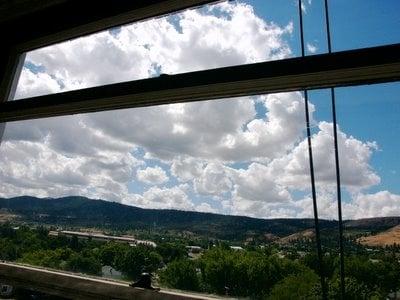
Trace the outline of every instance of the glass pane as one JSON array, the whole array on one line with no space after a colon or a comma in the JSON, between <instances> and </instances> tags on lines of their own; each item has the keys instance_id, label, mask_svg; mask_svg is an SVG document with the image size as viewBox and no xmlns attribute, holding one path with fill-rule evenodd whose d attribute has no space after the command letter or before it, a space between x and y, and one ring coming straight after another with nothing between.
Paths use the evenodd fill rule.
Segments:
<instances>
[{"instance_id":1,"label":"glass pane","mask_svg":"<svg viewBox=\"0 0 400 300\"><path fill-rule=\"evenodd\" d=\"M361 290L364 298L369 299L375 297L393 297L400 287L395 275L390 275L398 272L400 265L397 258L399 254L400 194L398 173L400 168L397 151L400 145L398 138L400 105L397 99L400 91L400 83L352 87L335 89L338 126L338 139L342 194L342 206L344 225L345 275L348 298L357 298ZM316 106L315 117L318 121L318 130L314 128L313 146L317 185L317 197L320 216L326 219L337 219L337 201L330 90L311 92L311 100ZM333 299L340 298L338 260L339 238L337 224L332 224L332 228L323 228L321 234L324 254L324 265Z\"/></svg>"},{"instance_id":2,"label":"glass pane","mask_svg":"<svg viewBox=\"0 0 400 300\"><path fill-rule=\"evenodd\" d=\"M30 96L47 94L157 76L161 74L172 74L287 58L297 54L297 35L294 31L297 15L296 4L289 2L282 3L253 1L229 1L185 11L171 15L128 25L32 51L27 54L23 70L19 82L15 98L18 99Z\"/></svg>"},{"instance_id":3,"label":"glass pane","mask_svg":"<svg viewBox=\"0 0 400 300\"><path fill-rule=\"evenodd\" d=\"M4 251L3 259L99 276L116 280L136 280L142 271L155 273L154 284L162 287L238 297L268 295L276 284L290 275L297 276L306 270L314 285L316 273L297 261L285 257L287 247L284 240L280 246L271 242L312 227L312 220L291 220L292 226L283 226L287 221L270 220L277 217L296 217L311 208L298 206L297 188L287 180L287 171L280 166L304 138L304 103L300 92L289 93L144 108L11 123L7 125L0 151L1 167L1 208L11 223L4 228L1 240L4 248L6 241L11 253ZM281 268L280 274L269 275L269 268ZM10 236L9 226L18 227ZM116 243L117 237L123 237L126 242ZM303 169L303 176L307 177L308 169ZM244 216L259 217L254 220ZM31 240L28 245L22 240Z\"/></svg>"},{"instance_id":4,"label":"glass pane","mask_svg":"<svg viewBox=\"0 0 400 300\"><path fill-rule=\"evenodd\" d=\"M260 297L280 298L281 293L295 299L300 293L306 297L320 293L315 246L303 98L302 93L294 92L251 97L159 106L11 123L7 125L0 151L0 198L1 217L7 224L1 226L0 252L1 259L100 276L115 280L136 280L142 271L154 273L153 284L164 289L177 289L237 297ZM399 83L337 89L340 158L342 175L346 246L346 274L349 285L369 296L372 292L386 298L397 287L397 248L373 247L363 241L376 239L375 234L396 233L400 210L396 156L399 107L396 98L399 92ZM318 202L323 242L325 270L331 294L338 293L337 219L331 114L329 90L310 92L310 107ZM371 271L364 277L366 267Z\"/></svg>"},{"instance_id":5,"label":"glass pane","mask_svg":"<svg viewBox=\"0 0 400 300\"><path fill-rule=\"evenodd\" d=\"M330 6L333 51L338 51L391 44L400 43L400 16L398 12L400 11L400 2L395 0L378 1L376 0L354 0L352 1L339 0L335 1L328 1Z\"/></svg>"}]
</instances>

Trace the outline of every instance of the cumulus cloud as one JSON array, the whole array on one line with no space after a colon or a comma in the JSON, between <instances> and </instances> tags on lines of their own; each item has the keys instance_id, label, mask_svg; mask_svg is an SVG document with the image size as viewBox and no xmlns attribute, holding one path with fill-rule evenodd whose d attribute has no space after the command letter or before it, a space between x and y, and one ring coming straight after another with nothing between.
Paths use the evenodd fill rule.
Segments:
<instances>
[{"instance_id":1,"label":"cumulus cloud","mask_svg":"<svg viewBox=\"0 0 400 300\"><path fill-rule=\"evenodd\" d=\"M174 159L173 160L171 166L171 171L172 175L176 177L179 181L184 182L191 180L201 175L204 163L200 160L193 157L185 157L179 156Z\"/></svg>"},{"instance_id":2,"label":"cumulus cloud","mask_svg":"<svg viewBox=\"0 0 400 300\"><path fill-rule=\"evenodd\" d=\"M169 180L169 178L166 173L161 167L157 166L155 167L146 167L148 168L138 170L136 175L138 180L144 183L148 184L152 184L159 185L165 183Z\"/></svg>"},{"instance_id":3,"label":"cumulus cloud","mask_svg":"<svg viewBox=\"0 0 400 300\"><path fill-rule=\"evenodd\" d=\"M267 112L265 116L256 119L255 101L248 97L164 106L122 111L117 111L95 114L90 116L87 121L92 127L101 128L106 135L118 137L124 142L135 141L135 144L143 148L150 153L152 157L168 160L174 159L177 155L210 159L220 159L226 161L242 161L270 159L293 147L301 138L304 127L304 103L300 93L283 93L262 97L259 102ZM132 126L142 130L131 130Z\"/></svg>"},{"instance_id":4,"label":"cumulus cloud","mask_svg":"<svg viewBox=\"0 0 400 300\"><path fill-rule=\"evenodd\" d=\"M291 200L291 195L285 187L277 183L274 175L270 173L270 169L266 166L258 163L253 163L246 169L238 169L240 170L231 169L231 174L234 184L232 195L231 211L235 214L256 216L260 217L264 217L268 215L272 217L274 216L272 209L278 207L282 208L285 204L287 202Z\"/></svg>"},{"instance_id":5,"label":"cumulus cloud","mask_svg":"<svg viewBox=\"0 0 400 300\"><path fill-rule=\"evenodd\" d=\"M39 72L41 73L35 73L26 67L25 66L22 70L19 78L18 85L16 92L15 99L38 96L40 95L56 93L61 91L60 86L56 79L52 77L47 73Z\"/></svg>"},{"instance_id":6,"label":"cumulus cloud","mask_svg":"<svg viewBox=\"0 0 400 300\"><path fill-rule=\"evenodd\" d=\"M170 188L166 188L152 187L143 193L143 195L133 194L128 195L121 200L123 204L133 205L143 207L161 209L193 210L194 206L185 191L188 187L184 185L180 185Z\"/></svg>"},{"instance_id":7,"label":"cumulus cloud","mask_svg":"<svg viewBox=\"0 0 400 300\"><path fill-rule=\"evenodd\" d=\"M226 171L224 166L220 163L211 162L213 163L206 164L208 165L202 170L202 174L194 180L194 187L196 192L203 195L220 195L227 192L231 190L232 186L232 183Z\"/></svg>"},{"instance_id":8,"label":"cumulus cloud","mask_svg":"<svg viewBox=\"0 0 400 300\"><path fill-rule=\"evenodd\" d=\"M0 150L0 178L1 182L0 195L4 197L18 196L26 194L43 197L54 197L70 195L79 195L118 201L127 191L127 184L134 176L134 169L142 162L131 155L122 155L117 152L104 151L97 153L97 158L80 156L70 156L54 150L46 142L42 143L27 141L12 142L3 140Z\"/></svg>"},{"instance_id":9,"label":"cumulus cloud","mask_svg":"<svg viewBox=\"0 0 400 300\"><path fill-rule=\"evenodd\" d=\"M400 216L400 195L394 194L389 192L385 190L372 194L365 194L361 193L355 196L354 201L349 205L354 207L352 217L355 218L378 217L389 216Z\"/></svg>"},{"instance_id":10,"label":"cumulus cloud","mask_svg":"<svg viewBox=\"0 0 400 300\"><path fill-rule=\"evenodd\" d=\"M356 219L376 217L397 216L400 214L400 195L394 194L388 191L381 191L369 194L367 193L359 193L353 196L351 200L342 202L343 219ZM327 219L337 219L337 197L335 193L325 191L317 194L319 217ZM312 204L312 200L310 196L293 203L293 205L298 211L296 215L299 217L313 217Z\"/></svg>"},{"instance_id":11,"label":"cumulus cloud","mask_svg":"<svg viewBox=\"0 0 400 300\"><path fill-rule=\"evenodd\" d=\"M273 174L272 174L267 166L257 163L252 163L247 169L231 170L234 181L234 189L233 193L235 197L242 199L248 199L253 201L268 202L284 202L291 199L289 192L282 186L277 184Z\"/></svg>"},{"instance_id":12,"label":"cumulus cloud","mask_svg":"<svg viewBox=\"0 0 400 300\"><path fill-rule=\"evenodd\" d=\"M347 135L338 129L338 142L341 171L341 183L352 191L367 188L380 183L380 178L373 170L369 163L373 151L377 149L377 144L374 142L363 142L353 137ZM310 183L309 174L308 145L306 138L287 155L277 159L271 163L271 168L273 173L280 177L279 182L292 188L303 189L308 188ZM315 176L317 183L325 187L336 184L336 175L335 171L333 130L332 123L324 122L319 123L318 128L318 132L312 135L312 143L315 172Z\"/></svg>"}]
</instances>

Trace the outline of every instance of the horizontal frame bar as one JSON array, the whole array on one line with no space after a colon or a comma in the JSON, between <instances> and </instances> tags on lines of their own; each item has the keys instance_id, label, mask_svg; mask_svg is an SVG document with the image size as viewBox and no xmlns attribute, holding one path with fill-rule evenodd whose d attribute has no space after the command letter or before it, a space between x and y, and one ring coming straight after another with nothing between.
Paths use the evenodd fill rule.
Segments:
<instances>
[{"instance_id":1,"label":"horizontal frame bar","mask_svg":"<svg viewBox=\"0 0 400 300\"><path fill-rule=\"evenodd\" d=\"M109 110L142 107L165 104L206 100L240 96L324 88L388 82L400 80L400 44L391 45L303 57L201 71L172 75L163 75L153 78L114 84L24 99L0 103L0 122L7 122Z\"/></svg>"},{"instance_id":2,"label":"horizontal frame bar","mask_svg":"<svg viewBox=\"0 0 400 300\"><path fill-rule=\"evenodd\" d=\"M160 299L173 300L185 300L216 299L212 297L168 291L157 291L131 287L127 284L110 280L106 280L89 277L80 276L79 274L74 274L48 270L44 269L11 263L0 262L0 283L7 284L26 289L30 289L47 294L72 299L94 300L109 299L117 300L140 299L148 299L155 300Z\"/></svg>"},{"instance_id":3,"label":"horizontal frame bar","mask_svg":"<svg viewBox=\"0 0 400 300\"><path fill-rule=\"evenodd\" d=\"M88 1L64 0L59 3L10 20L6 20L0 23L0 32L9 45L14 45L16 51L20 53L72 39L129 23L141 21L146 19L158 17L186 9L196 7L215 2L220 0L140 0L128 1L124 0L102 1ZM28 24L24 30L20 30L20 24Z\"/></svg>"}]
</instances>

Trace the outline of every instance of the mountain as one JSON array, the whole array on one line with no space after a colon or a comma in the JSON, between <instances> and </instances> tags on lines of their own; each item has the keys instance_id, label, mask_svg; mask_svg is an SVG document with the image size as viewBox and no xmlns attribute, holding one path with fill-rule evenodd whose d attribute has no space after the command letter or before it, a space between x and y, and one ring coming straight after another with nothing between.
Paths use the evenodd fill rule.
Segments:
<instances>
[{"instance_id":1,"label":"mountain","mask_svg":"<svg viewBox=\"0 0 400 300\"><path fill-rule=\"evenodd\" d=\"M175 230L180 232L189 231L195 234L207 237L231 240L243 240L250 236L269 236L269 234L282 237L313 228L314 224L314 219L262 219L240 216L233 216L189 211L154 209L145 209L102 200L94 200L83 197L74 196L59 198L39 198L28 196L22 196L8 199L0 198L0 209L14 215L18 215L20 219L31 222L87 227L92 226L105 227L117 229L147 229L154 228L158 230ZM359 221L346 221L345 225L349 224L354 228L358 227L356 222L360 222L364 229L379 227L383 230L388 228L385 218L378 218L366 223ZM330 220L320 220L320 228L325 229L337 229L337 222ZM394 223L400 224L400 217L389 221L390 225Z\"/></svg>"},{"instance_id":2,"label":"mountain","mask_svg":"<svg viewBox=\"0 0 400 300\"><path fill-rule=\"evenodd\" d=\"M232 240L242 239L249 235L262 235L270 233L279 236L284 236L313 227L314 219L261 219L239 216L232 216L217 214L188 211L155 209L145 209L102 200L92 200L87 198L74 196L61 198L39 198L26 196L7 199L0 198L0 209L5 209L27 221L74 226L101 226L125 229L132 228L155 228L163 230L189 231L199 235ZM336 222L321 220L321 226L329 228L336 226Z\"/></svg>"},{"instance_id":3,"label":"mountain","mask_svg":"<svg viewBox=\"0 0 400 300\"><path fill-rule=\"evenodd\" d=\"M281 238L276 241L277 243L283 245L287 245L292 243L296 241L303 240L311 241L312 240L315 238L315 230L313 229L306 229L306 230L295 233L288 236L284 237Z\"/></svg>"},{"instance_id":4,"label":"mountain","mask_svg":"<svg viewBox=\"0 0 400 300\"><path fill-rule=\"evenodd\" d=\"M352 229L351 228L370 230L375 231L379 231L388 229L395 226L400 225L400 217L379 217L375 218L367 218L355 220L349 220L345 222L346 228Z\"/></svg>"},{"instance_id":5,"label":"mountain","mask_svg":"<svg viewBox=\"0 0 400 300\"><path fill-rule=\"evenodd\" d=\"M387 230L374 235L359 238L357 241L364 245L371 246L380 246L380 247L393 245L395 244L400 245L400 225L397 225Z\"/></svg>"}]
</instances>

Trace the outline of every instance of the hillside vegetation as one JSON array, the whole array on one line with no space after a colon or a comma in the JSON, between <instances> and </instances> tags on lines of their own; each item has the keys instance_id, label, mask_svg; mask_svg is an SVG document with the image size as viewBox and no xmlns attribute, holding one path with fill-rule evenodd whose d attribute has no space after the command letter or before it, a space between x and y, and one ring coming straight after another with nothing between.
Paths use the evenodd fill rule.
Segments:
<instances>
[{"instance_id":1,"label":"hillside vegetation","mask_svg":"<svg viewBox=\"0 0 400 300\"><path fill-rule=\"evenodd\" d=\"M74 196L59 198L39 198L28 196L23 196L7 199L0 198L0 209L10 215L18 216L21 220L43 224L53 224L83 227L99 227L125 230L132 229L143 229L170 230L178 232L187 232L211 238L242 241L250 237L257 236L269 241L271 237L283 237L314 228L314 219L259 219L255 218L188 211L153 209L145 209L102 200L93 200L83 197ZM358 229L376 231L377 229L386 230L400 223L400 216L391 218L379 218L359 220L350 220L345 222L345 226L350 229ZM337 230L337 222L332 220L320 220L321 228L327 230Z\"/></svg>"}]
</instances>

